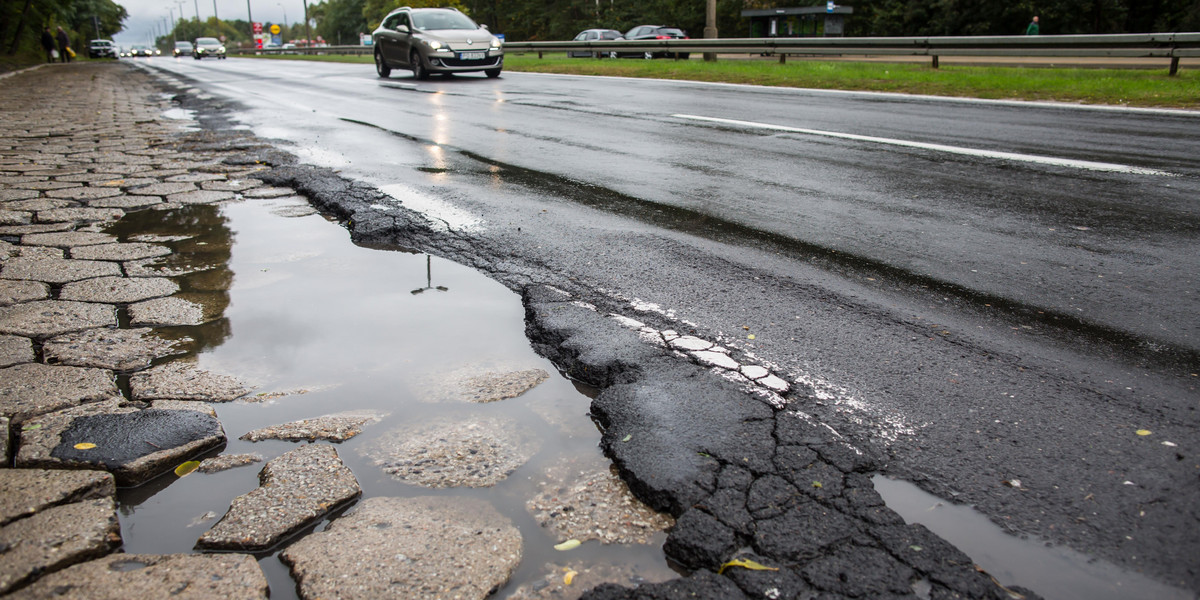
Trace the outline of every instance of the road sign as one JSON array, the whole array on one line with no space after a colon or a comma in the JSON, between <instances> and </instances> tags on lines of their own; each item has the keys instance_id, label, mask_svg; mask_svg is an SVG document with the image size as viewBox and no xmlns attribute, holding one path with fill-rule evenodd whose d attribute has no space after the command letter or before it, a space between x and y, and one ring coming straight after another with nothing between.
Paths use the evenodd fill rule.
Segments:
<instances>
[{"instance_id":1,"label":"road sign","mask_svg":"<svg viewBox=\"0 0 1200 600\"><path fill-rule=\"evenodd\" d=\"M270 32L274 35L279 35L281 31L281 28L276 24L272 24L270 27Z\"/></svg>"},{"instance_id":2,"label":"road sign","mask_svg":"<svg viewBox=\"0 0 1200 600\"><path fill-rule=\"evenodd\" d=\"M260 22L253 22L252 24L253 34L261 34L263 31L263 24Z\"/></svg>"}]
</instances>

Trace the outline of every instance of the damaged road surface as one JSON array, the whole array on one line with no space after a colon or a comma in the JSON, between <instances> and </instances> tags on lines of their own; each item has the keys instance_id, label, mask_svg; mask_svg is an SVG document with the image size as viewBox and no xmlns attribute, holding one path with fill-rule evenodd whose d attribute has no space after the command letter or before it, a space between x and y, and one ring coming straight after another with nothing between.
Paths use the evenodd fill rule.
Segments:
<instances>
[{"instance_id":1,"label":"damaged road surface","mask_svg":"<svg viewBox=\"0 0 1200 600\"><path fill-rule=\"evenodd\" d=\"M878 473L913 482L949 503L970 504L1008 532L1099 559L1107 596L1192 597L1200 587L1200 462L1196 454L1199 357L1195 241L1200 224L1200 117L1190 113L991 103L677 83L508 74L498 80L464 77L419 83L401 76L381 81L365 66L230 59L219 64L158 61L147 67L209 129L242 123L260 138L276 139L279 151L257 150L267 185L294 189L345 226L359 245L413 248L479 269L524 296L528 335L538 352L571 377L600 389L590 409L603 428L602 446L635 497L676 520L662 549L684 572L671 582L594 586L587 598L1016 597L1077 598L1058 572L1014 570L959 551L954 531L932 532L892 511L871 482ZM432 277L416 293L439 294Z\"/></svg>"}]
</instances>

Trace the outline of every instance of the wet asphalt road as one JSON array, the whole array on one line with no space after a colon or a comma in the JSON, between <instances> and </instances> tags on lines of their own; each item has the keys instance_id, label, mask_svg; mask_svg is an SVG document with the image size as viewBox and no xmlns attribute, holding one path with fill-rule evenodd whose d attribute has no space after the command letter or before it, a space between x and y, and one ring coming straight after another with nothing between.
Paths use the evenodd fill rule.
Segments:
<instances>
[{"instance_id":1,"label":"wet asphalt road","mask_svg":"<svg viewBox=\"0 0 1200 600\"><path fill-rule=\"evenodd\" d=\"M683 83L508 74L496 81L473 75L417 82L402 73L380 82L369 65L153 59L148 64L195 82L193 93L239 100L237 116L259 135L281 139L301 158L382 187L407 205L441 221L454 236L505 249L512 261L484 268L531 282L569 282L639 318L653 312L684 330L752 353L810 393L800 408L887 459L887 471L955 501L973 504L1004 526L1117 562L1174 585L1200 590L1200 464L1197 410L1200 361L1197 231L1200 224L1200 115L929 99Z\"/></svg>"}]
</instances>

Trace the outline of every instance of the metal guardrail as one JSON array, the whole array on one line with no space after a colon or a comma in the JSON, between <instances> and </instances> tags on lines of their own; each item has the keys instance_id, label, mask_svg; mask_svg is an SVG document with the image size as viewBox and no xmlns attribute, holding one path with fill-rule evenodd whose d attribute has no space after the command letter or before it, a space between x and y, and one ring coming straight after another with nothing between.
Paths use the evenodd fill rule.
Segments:
<instances>
[{"instance_id":1,"label":"metal guardrail","mask_svg":"<svg viewBox=\"0 0 1200 600\"><path fill-rule=\"evenodd\" d=\"M1200 57L1200 33L1155 33L1143 34L1035 36L890 37L792 38L741 38L598 41L566 41L504 42L505 52L523 53L592 52L601 55L651 53L684 54L699 53L778 55L783 63L789 55L826 56L906 55L931 57L932 67L937 68L939 56L1113 57L1158 58L1169 59L1169 74L1177 75L1180 57ZM230 54L249 55L302 54L335 54L368 55L373 52L373 46L344 46L256 49L231 49Z\"/></svg>"},{"instance_id":2,"label":"metal guardrail","mask_svg":"<svg viewBox=\"0 0 1200 600\"><path fill-rule=\"evenodd\" d=\"M1180 57L1200 57L1200 33L1155 33L1143 34L1033 36L893 37L791 38L734 38L667 40L563 42L505 42L505 52L528 53L583 51L608 55L612 53L688 53L761 54L778 55L784 63L788 55L831 56L901 55L931 57L932 67L937 68L939 56L1025 56L1048 57L1133 57L1170 59L1170 75L1177 75Z\"/></svg>"}]
</instances>

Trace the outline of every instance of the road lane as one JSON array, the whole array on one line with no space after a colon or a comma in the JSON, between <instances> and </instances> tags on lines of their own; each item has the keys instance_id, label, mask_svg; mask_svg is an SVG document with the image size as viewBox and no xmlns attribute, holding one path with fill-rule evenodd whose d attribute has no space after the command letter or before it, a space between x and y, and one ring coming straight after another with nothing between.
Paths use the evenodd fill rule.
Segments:
<instances>
[{"instance_id":1,"label":"road lane","mask_svg":"<svg viewBox=\"0 0 1200 600\"><path fill-rule=\"evenodd\" d=\"M755 354L819 394L803 407L890 459L889 472L915 480L944 497L973 503L1000 522L1196 589L1199 576L1191 568L1200 492L1195 474L1197 341L1196 294L1200 118L1157 112L1125 112L660 82L507 74L499 80L465 77L417 83L402 75L381 83L367 67L230 59L221 63L151 62L195 81L200 93L227 94L248 107L240 116L259 133L289 141L300 156L381 186L400 185L408 205L455 207L485 224L469 236L513 251L514 259L619 299L660 306L682 325ZM1120 164L1176 174L1103 173L849 140L690 122L684 114L1003 152ZM1156 434L1143 440L1131 432L1145 427ZM1001 484L1016 478L1025 483L1019 491Z\"/></svg>"}]
</instances>

